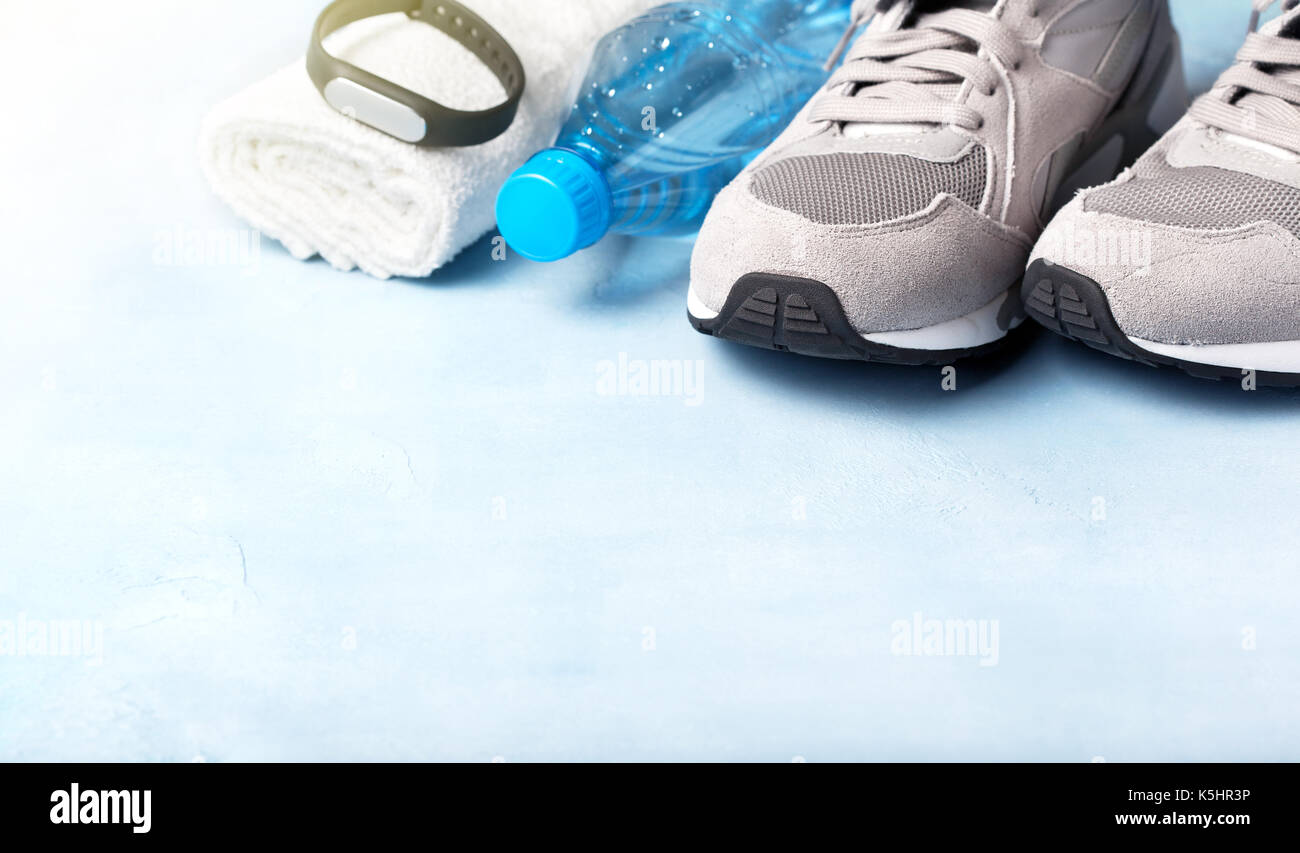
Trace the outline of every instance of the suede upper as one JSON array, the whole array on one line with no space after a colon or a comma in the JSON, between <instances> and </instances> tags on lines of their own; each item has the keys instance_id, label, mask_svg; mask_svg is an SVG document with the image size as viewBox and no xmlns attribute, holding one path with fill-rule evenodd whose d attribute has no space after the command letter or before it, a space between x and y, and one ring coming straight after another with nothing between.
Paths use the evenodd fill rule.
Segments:
<instances>
[{"instance_id":1,"label":"suede upper","mask_svg":"<svg viewBox=\"0 0 1300 853\"><path fill-rule=\"evenodd\" d=\"M1292 133L1290 151L1204 123L1197 117L1219 113L1196 108L1117 181L1083 192L1059 213L1041 237L1030 261L1045 260L1089 277L1102 288L1119 328L1130 337L1168 345L1220 345L1269 343L1300 340L1300 131ZM1274 116L1294 105L1261 103L1257 95L1240 96L1234 87L1219 85L1205 98L1209 103L1248 103L1254 99ZM1273 35L1300 30L1300 8L1275 20L1265 32ZM1241 130L1251 133L1249 120Z\"/></svg>"},{"instance_id":2,"label":"suede upper","mask_svg":"<svg viewBox=\"0 0 1300 853\"><path fill-rule=\"evenodd\" d=\"M1220 180L1245 179L1265 181L1250 171L1238 171L1256 159L1257 151L1220 138L1215 143L1219 165L1176 167L1169 163L1169 152L1186 139L1211 139L1211 132L1189 119L1181 123L1131 171L1113 183L1083 192L1059 213L1042 236L1030 259L1056 263L1095 281L1105 293L1116 322L1127 336L1165 344L1237 344L1300 340L1300 240L1286 224L1266 215L1240 215L1206 195L1191 207L1177 191L1177 184L1191 179L1184 171L1217 172ZM1132 186L1146 181L1167 192L1168 206L1140 208L1149 219L1124 212L1123 201L1133 199ZM1232 207L1259 205L1259 199L1235 198ZM1199 227L1187 224L1198 217L1224 227ZM1238 148L1234 160L1224 154L1228 147ZM1290 194L1300 190L1274 185Z\"/></svg>"},{"instance_id":3,"label":"suede upper","mask_svg":"<svg viewBox=\"0 0 1300 853\"><path fill-rule=\"evenodd\" d=\"M941 120L950 108L953 121L858 121L858 98L864 115L908 115L909 105L895 106L891 99L910 96L905 83L830 85L807 105L790 127L717 198L698 238L692 265L692 290L703 306L720 311L734 282L748 273L773 273L817 280L836 292L852 325L862 334L917 329L953 320L988 304L1016 284L1066 170L1062 165L1096 153L1098 130L1131 98L1136 81L1151 89L1155 65L1143 57L1169 51L1174 42L1165 0L1000 0L995 4L928 2L920 13L905 1L876 17L866 32L876 38L869 56L857 57L851 48L844 67L889 75L879 36L910 38L906 30L922 31L952 4L966 7L956 29L966 28L971 15L991 16L997 25L988 35L992 48L955 47L952 33L934 35L955 68L980 73L979 85L958 75L941 80L919 100ZM814 120L826 114L823 97L837 98L852 121ZM913 71L908 79L936 79L936 73ZM958 54L965 48L984 65Z\"/></svg>"}]
</instances>

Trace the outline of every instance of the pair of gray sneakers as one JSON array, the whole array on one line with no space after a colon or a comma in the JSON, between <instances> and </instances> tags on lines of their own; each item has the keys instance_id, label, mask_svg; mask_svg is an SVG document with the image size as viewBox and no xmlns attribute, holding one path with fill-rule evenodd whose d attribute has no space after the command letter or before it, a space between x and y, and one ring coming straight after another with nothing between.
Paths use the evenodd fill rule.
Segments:
<instances>
[{"instance_id":1,"label":"pair of gray sneakers","mask_svg":"<svg viewBox=\"0 0 1300 853\"><path fill-rule=\"evenodd\" d=\"M944 364L994 348L1028 315L1054 331L1116 355L1216 378L1254 372L1262 384L1300 385L1300 8L1286 0L1282 15L1257 32L1258 15L1275 0L1251 0L1256 14L1237 63L1189 110L1178 39L1165 0L857 0L854 28L868 24L835 74L782 135L719 195L701 231L692 262L688 312L697 330L738 342L817 356L908 364Z\"/></svg>"}]
</instances>

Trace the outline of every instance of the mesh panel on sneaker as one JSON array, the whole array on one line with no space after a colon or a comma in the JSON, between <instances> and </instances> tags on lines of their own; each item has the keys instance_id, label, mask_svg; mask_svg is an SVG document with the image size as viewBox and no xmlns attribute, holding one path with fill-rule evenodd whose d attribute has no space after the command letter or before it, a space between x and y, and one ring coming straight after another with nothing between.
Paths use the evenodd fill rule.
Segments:
<instances>
[{"instance_id":1,"label":"mesh panel on sneaker","mask_svg":"<svg viewBox=\"0 0 1300 853\"><path fill-rule=\"evenodd\" d=\"M1086 200L1085 209L1169 226L1215 230L1227 230L1265 221L1277 223L1300 237L1300 190L1256 176L1211 166L1173 168L1158 155L1137 165L1133 179L1123 184L1095 191Z\"/></svg>"},{"instance_id":2,"label":"mesh panel on sneaker","mask_svg":"<svg viewBox=\"0 0 1300 853\"><path fill-rule=\"evenodd\" d=\"M985 193L986 177L986 156L983 148L976 146L961 161L938 163L903 154L842 152L794 157L772 163L756 172L752 186L753 194L763 202L801 215L817 223L831 225L863 225L883 222L918 213L926 208L942 193L949 193L977 209Z\"/></svg>"}]
</instances>

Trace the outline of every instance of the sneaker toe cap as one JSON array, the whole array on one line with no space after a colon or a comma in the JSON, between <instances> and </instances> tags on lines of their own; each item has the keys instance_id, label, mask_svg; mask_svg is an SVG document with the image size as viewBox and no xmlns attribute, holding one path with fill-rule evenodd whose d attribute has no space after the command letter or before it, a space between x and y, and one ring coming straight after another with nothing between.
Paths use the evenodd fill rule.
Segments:
<instances>
[{"instance_id":1,"label":"sneaker toe cap","mask_svg":"<svg viewBox=\"0 0 1300 853\"><path fill-rule=\"evenodd\" d=\"M1118 326L1129 337L1170 344L1232 344L1300 340L1300 240L1276 224L1260 223L1224 231L1196 230L1163 226L1106 213L1086 212L1078 199L1060 213L1041 236L1030 261L1045 260L1090 278L1102 288Z\"/></svg>"},{"instance_id":2,"label":"sneaker toe cap","mask_svg":"<svg viewBox=\"0 0 1300 853\"><path fill-rule=\"evenodd\" d=\"M860 334L917 329L959 318L986 305L1021 278L1029 251L1028 239L985 218L960 201L945 195L923 213L880 225L831 225L814 222L800 215L765 204L751 193L746 175L718 196L698 237L691 265L692 303L702 310L721 311L735 282L750 273L767 273L816 280L831 288L842 303L846 317Z\"/></svg>"}]
</instances>

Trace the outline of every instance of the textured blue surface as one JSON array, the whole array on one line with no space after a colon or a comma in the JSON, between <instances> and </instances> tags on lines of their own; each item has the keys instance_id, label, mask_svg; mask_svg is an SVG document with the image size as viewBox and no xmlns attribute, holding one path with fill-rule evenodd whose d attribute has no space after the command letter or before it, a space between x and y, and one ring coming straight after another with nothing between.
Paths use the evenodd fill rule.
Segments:
<instances>
[{"instance_id":1,"label":"textured blue surface","mask_svg":"<svg viewBox=\"0 0 1300 853\"><path fill-rule=\"evenodd\" d=\"M298 52L315 4L161 4L123 31L116 11L89 5L69 24L59 7L25 3L4 31L0 62L44 70L46 86L10 93L0 161L5 272L0 281L0 620L84 620L103 625L102 657L0 656L0 759L761 759L1300 759L1300 655L1296 441L1300 396L1212 384L1124 363L1046 335L958 372L958 391L941 392L939 371L825 363L729 346L693 333L683 317L689 243L616 240L553 267L493 258L486 240L429 281L381 282L295 261L267 242L254 265L160 263L176 239L242 227L206 191L193 163L196 122L211 102ZM1175 0L1195 80L1205 86L1239 46L1247 0ZM894 622L921 619L998 620L997 666L971 656L899 655ZM674 360L692 382L677 396L632 395L638 360Z\"/></svg>"}]
</instances>

